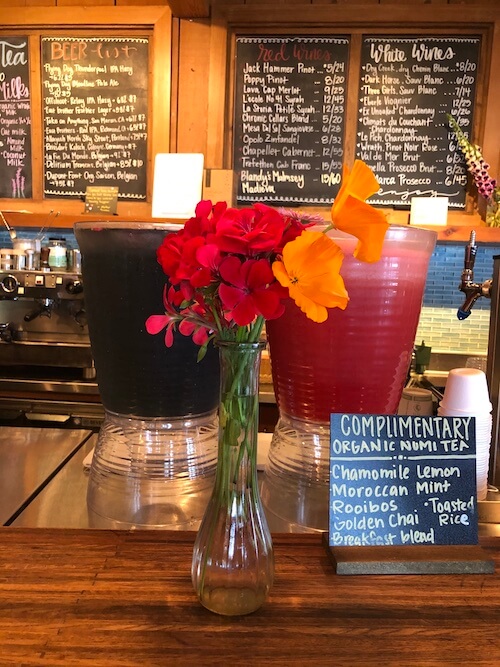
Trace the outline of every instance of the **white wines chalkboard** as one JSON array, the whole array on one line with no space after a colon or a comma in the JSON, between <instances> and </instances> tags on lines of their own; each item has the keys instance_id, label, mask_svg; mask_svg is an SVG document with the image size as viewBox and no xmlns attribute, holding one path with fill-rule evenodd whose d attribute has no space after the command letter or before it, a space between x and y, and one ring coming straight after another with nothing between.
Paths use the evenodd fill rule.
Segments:
<instances>
[{"instance_id":1,"label":"white wines chalkboard","mask_svg":"<svg viewBox=\"0 0 500 667\"><path fill-rule=\"evenodd\" d=\"M340 184L344 150L344 138L349 42L348 37L315 36L285 37L238 37L236 41L236 89L234 131L234 167L238 178L237 203L249 203L259 201L277 204L331 204Z\"/></svg>"},{"instance_id":2,"label":"white wines chalkboard","mask_svg":"<svg viewBox=\"0 0 500 667\"><path fill-rule=\"evenodd\" d=\"M148 55L149 41L147 37L42 37L42 74L44 153L44 197L83 197L88 186L115 186L119 188L119 199L146 200L146 183L148 120Z\"/></svg>"},{"instance_id":3,"label":"white wines chalkboard","mask_svg":"<svg viewBox=\"0 0 500 667\"><path fill-rule=\"evenodd\" d=\"M474 417L433 417L378 415L331 414L330 476L330 509L329 542L331 546L436 545L477 544L478 536L476 501L476 455L475 421Z\"/></svg>"},{"instance_id":4,"label":"white wines chalkboard","mask_svg":"<svg viewBox=\"0 0 500 667\"><path fill-rule=\"evenodd\" d=\"M32 198L31 144L31 103L29 73L28 36L0 36L0 198Z\"/></svg>"},{"instance_id":5,"label":"white wines chalkboard","mask_svg":"<svg viewBox=\"0 0 500 667\"><path fill-rule=\"evenodd\" d=\"M359 87L359 110L356 147L356 156L364 160L374 171L381 186L379 192L369 200L373 205L409 205L413 196L443 196L449 198L449 208L465 208L467 168L448 125L446 114L451 113L455 117L467 135L471 133L481 38L472 36L405 37L401 36L365 36L362 43L361 72Z\"/></svg>"}]
</instances>

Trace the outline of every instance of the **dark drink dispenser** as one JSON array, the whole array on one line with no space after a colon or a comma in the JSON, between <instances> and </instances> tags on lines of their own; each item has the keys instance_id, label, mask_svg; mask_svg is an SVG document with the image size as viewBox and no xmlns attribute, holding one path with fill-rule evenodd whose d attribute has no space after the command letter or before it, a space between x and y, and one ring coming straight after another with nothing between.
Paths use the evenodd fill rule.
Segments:
<instances>
[{"instance_id":1,"label":"dark drink dispenser","mask_svg":"<svg viewBox=\"0 0 500 667\"><path fill-rule=\"evenodd\" d=\"M168 232L178 230L178 225L150 223L82 222L75 225L75 233L82 256L82 271L90 339L105 416L91 466L87 498L89 511L94 524L101 526L156 527L175 529L194 529L200 521L213 483L217 445L217 412L219 385L219 363L216 351L211 347L202 362L196 361L199 347L189 338L176 333L173 347L167 349L162 335L153 336L146 333L145 322L150 315L164 312L162 296L166 278L156 260L156 250Z\"/></svg>"}]
</instances>

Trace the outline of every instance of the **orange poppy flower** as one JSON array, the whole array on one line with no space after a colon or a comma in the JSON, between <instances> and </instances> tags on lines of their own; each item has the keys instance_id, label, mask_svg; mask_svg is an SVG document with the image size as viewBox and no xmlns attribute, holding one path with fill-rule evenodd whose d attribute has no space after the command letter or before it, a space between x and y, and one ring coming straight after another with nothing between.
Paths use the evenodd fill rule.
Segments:
<instances>
[{"instance_id":1,"label":"orange poppy flower","mask_svg":"<svg viewBox=\"0 0 500 667\"><path fill-rule=\"evenodd\" d=\"M379 190L379 185L371 169L361 160L356 160L351 173L344 164L342 183L331 209L331 217L334 227L357 237L359 241L353 254L357 259L367 262L375 262L380 259L385 233L389 226L384 213L364 201Z\"/></svg>"},{"instance_id":2,"label":"orange poppy flower","mask_svg":"<svg viewBox=\"0 0 500 667\"><path fill-rule=\"evenodd\" d=\"M343 254L340 248L322 232L305 231L293 241L286 244L283 250L283 261L275 261L272 266L274 275L281 285L288 288L290 296L309 319L319 323L324 322L328 316L327 308L339 307L344 310L348 302L348 297L340 271L343 259Z\"/></svg>"}]
</instances>

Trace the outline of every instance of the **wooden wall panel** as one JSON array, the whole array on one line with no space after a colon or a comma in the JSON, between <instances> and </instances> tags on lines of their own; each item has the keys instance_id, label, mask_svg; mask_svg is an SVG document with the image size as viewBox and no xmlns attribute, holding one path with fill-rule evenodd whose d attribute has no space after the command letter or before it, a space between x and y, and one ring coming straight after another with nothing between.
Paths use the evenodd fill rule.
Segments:
<instances>
[{"instance_id":1,"label":"wooden wall panel","mask_svg":"<svg viewBox=\"0 0 500 667\"><path fill-rule=\"evenodd\" d=\"M191 21L181 20L180 27L178 52L179 58L179 66L177 80L178 97L177 112L177 135L175 139L178 153L200 152L206 154L207 142L208 108L208 88L209 84L208 69L209 61L207 57L210 41L210 22L206 20Z\"/></svg>"}]
</instances>

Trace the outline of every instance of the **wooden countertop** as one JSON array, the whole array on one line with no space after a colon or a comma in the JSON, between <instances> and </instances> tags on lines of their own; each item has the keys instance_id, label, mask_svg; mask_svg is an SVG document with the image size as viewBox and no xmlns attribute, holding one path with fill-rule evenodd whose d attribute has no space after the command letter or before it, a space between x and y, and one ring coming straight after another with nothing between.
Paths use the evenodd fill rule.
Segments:
<instances>
[{"instance_id":1,"label":"wooden countertop","mask_svg":"<svg viewBox=\"0 0 500 667\"><path fill-rule=\"evenodd\" d=\"M253 615L235 618L220 617L205 610L196 600L190 582L190 562L194 533L150 531L130 532L91 530L22 529L0 527L0 664L5 665L151 666L290 665L368 666L499 665L500 661L500 539L490 538L482 543L496 561L495 575L357 576L336 576L318 534L275 535L276 579L269 601Z\"/></svg>"}]
</instances>

